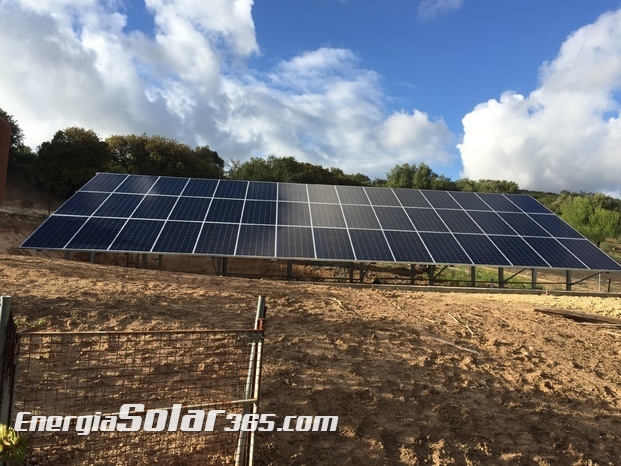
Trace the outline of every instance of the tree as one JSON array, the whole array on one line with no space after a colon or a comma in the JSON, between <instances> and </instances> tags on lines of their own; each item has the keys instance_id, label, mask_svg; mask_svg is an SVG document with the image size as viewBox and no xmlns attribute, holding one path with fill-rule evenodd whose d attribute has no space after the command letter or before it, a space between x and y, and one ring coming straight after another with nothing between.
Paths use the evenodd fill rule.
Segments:
<instances>
[{"instance_id":1,"label":"tree","mask_svg":"<svg viewBox=\"0 0 621 466\"><path fill-rule=\"evenodd\" d=\"M245 162L232 161L228 174L229 178L240 180L281 182L339 185L370 185L370 179L365 175L360 174L350 175L344 173L341 169L333 167L328 169L318 165L298 161L293 157L278 157L271 155L266 158L254 157Z\"/></svg>"},{"instance_id":2,"label":"tree","mask_svg":"<svg viewBox=\"0 0 621 466\"><path fill-rule=\"evenodd\" d=\"M30 149L25 147L23 141L24 138L23 133L16 119L1 108L0 109L0 117L5 119L11 127L11 133L9 155L10 161L15 161L20 158L20 155L25 152L27 154L32 152Z\"/></svg>"},{"instance_id":3,"label":"tree","mask_svg":"<svg viewBox=\"0 0 621 466\"><path fill-rule=\"evenodd\" d=\"M411 165L407 163L402 165L397 165L390 170L387 175L386 186L394 188L426 189L447 190L456 190L455 183L443 175L439 175L432 170L427 164L423 163Z\"/></svg>"},{"instance_id":4,"label":"tree","mask_svg":"<svg viewBox=\"0 0 621 466\"><path fill-rule=\"evenodd\" d=\"M113 136L106 139L111 155L109 166L109 171L125 173L149 175L209 178L222 178L223 174L224 162L215 151L211 150L207 145L194 148L171 139L160 136L148 136L144 134L139 136L135 135Z\"/></svg>"},{"instance_id":5,"label":"tree","mask_svg":"<svg viewBox=\"0 0 621 466\"><path fill-rule=\"evenodd\" d=\"M34 170L36 179L51 193L65 197L70 195L82 186L98 172L106 169L110 156L107 144L99 139L98 135L94 131L76 127L71 127L56 133L51 141L45 142L40 147Z\"/></svg>"},{"instance_id":6,"label":"tree","mask_svg":"<svg viewBox=\"0 0 621 466\"><path fill-rule=\"evenodd\" d=\"M562 218L573 227L599 247L602 241L610 237L618 237L621 233L621 216L620 212L605 209L597 205L601 200L598 196L590 195L585 196L566 196L564 201L560 208Z\"/></svg>"}]
</instances>

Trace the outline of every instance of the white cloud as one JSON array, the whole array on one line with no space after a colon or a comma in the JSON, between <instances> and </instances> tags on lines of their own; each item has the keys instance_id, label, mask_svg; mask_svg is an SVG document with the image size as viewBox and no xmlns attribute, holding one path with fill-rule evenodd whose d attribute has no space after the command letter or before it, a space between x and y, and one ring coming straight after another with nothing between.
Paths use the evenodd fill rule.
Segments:
<instances>
[{"instance_id":1,"label":"white cloud","mask_svg":"<svg viewBox=\"0 0 621 466\"><path fill-rule=\"evenodd\" d=\"M619 176L621 169L621 128L619 91L621 87L621 10L603 15L593 24L584 27L572 34L563 44L557 57L541 67L539 88L526 96L507 91L499 99L480 104L463 118L464 132L463 143L458 146L464 167L464 176L475 179L486 178L515 180L523 188L559 191L560 189L619 192L621 183Z\"/></svg>"},{"instance_id":2,"label":"white cloud","mask_svg":"<svg viewBox=\"0 0 621 466\"><path fill-rule=\"evenodd\" d=\"M463 0L421 0L418 11L418 17L422 20L430 20L441 14L459 10L463 5Z\"/></svg>"},{"instance_id":3,"label":"white cloud","mask_svg":"<svg viewBox=\"0 0 621 466\"><path fill-rule=\"evenodd\" d=\"M451 136L442 120L434 121L418 110L387 115L379 75L361 67L355 55L347 49L324 48L301 54L277 65L270 73L260 73L247 67L247 58L259 52L251 14L252 0L146 0L146 8L153 16L154 30L127 32L127 14L118 0L0 0L0 63L11 63L0 75L0 106L18 120L31 147L51 139L55 131L74 125L94 129L102 138L114 134L159 134L193 145L209 145L227 159L273 154L381 177L396 163L424 161L431 164L448 160Z\"/></svg>"}]
</instances>

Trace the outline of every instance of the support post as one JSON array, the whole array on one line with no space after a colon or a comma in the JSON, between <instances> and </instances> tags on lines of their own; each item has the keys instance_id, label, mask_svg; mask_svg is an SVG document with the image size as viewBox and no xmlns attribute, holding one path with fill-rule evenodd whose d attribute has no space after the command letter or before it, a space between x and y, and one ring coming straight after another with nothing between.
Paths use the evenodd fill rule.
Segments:
<instances>
[{"instance_id":1,"label":"support post","mask_svg":"<svg viewBox=\"0 0 621 466\"><path fill-rule=\"evenodd\" d=\"M66 260L70 260L70 252L69 250L65 250L64 253L64 259Z\"/></svg>"},{"instance_id":2,"label":"support post","mask_svg":"<svg viewBox=\"0 0 621 466\"><path fill-rule=\"evenodd\" d=\"M147 267L147 254L142 254L142 257L141 268L146 269Z\"/></svg>"},{"instance_id":3,"label":"support post","mask_svg":"<svg viewBox=\"0 0 621 466\"><path fill-rule=\"evenodd\" d=\"M470 269L470 285L471 287L475 287L476 285L476 268L475 266L471 266Z\"/></svg>"},{"instance_id":4,"label":"support post","mask_svg":"<svg viewBox=\"0 0 621 466\"><path fill-rule=\"evenodd\" d=\"M227 266L228 264L227 257L223 257L222 260L222 276L226 276L227 272Z\"/></svg>"},{"instance_id":5,"label":"support post","mask_svg":"<svg viewBox=\"0 0 621 466\"><path fill-rule=\"evenodd\" d=\"M287 279L288 281L292 280L293 272L293 261L289 260L288 262L287 260Z\"/></svg>"},{"instance_id":6,"label":"support post","mask_svg":"<svg viewBox=\"0 0 621 466\"><path fill-rule=\"evenodd\" d=\"M435 265L429 265L428 267L429 285L432 286L434 285L435 277Z\"/></svg>"},{"instance_id":7,"label":"support post","mask_svg":"<svg viewBox=\"0 0 621 466\"><path fill-rule=\"evenodd\" d=\"M352 283L353 283L354 271L354 263L350 263L349 268L349 282Z\"/></svg>"},{"instance_id":8,"label":"support post","mask_svg":"<svg viewBox=\"0 0 621 466\"><path fill-rule=\"evenodd\" d=\"M572 287L572 271L570 270L566 270L566 291L571 291Z\"/></svg>"},{"instance_id":9,"label":"support post","mask_svg":"<svg viewBox=\"0 0 621 466\"><path fill-rule=\"evenodd\" d=\"M95 264L96 262L96 255L95 251L91 251L90 256L90 262L91 264Z\"/></svg>"},{"instance_id":10,"label":"support post","mask_svg":"<svg viewBox=\"0 0 621 466\"><path fill-rule=\"evenodd\" d=\"M499 288L504 288L505 281L504 280L504 269L503 267L499 267L498 270L498 278Z\"/></svg>"},{"instance_id":11,"label":"support post","mask_svg":"<svg viewBox=\"0 0 621 466\"><path fill-rule=\"evenodd\" d=\"M415 279L416 273L415 264L410 264L410 284L414 285L415 283Z\"/></svg>"},{"instance_id":12,"label":"support post","mask_svg":"<svg viewBox=\"0 0 621 466\"><path fill-rule=\"evenodd\" d=\"M533 268L532 270L531 281L531 287L532 289L536 289L537 287L537 269Z\"/></svg>"},{"instance_id":13,"label":"support post","mask_svg":"<svg viewBox=\"0 0 621 466\"><path fill-rule=\"evenodd\" d=\"M164 255L160 254L158 256L158 270L160 270L161 271L163 267L163 256Z\"/></svg>"},{"instance_id":14,"label":"support post","mask_svg":"<svg viewBox=\"0 0 621 466\"><path fill-rule=\"evenodd\" d=\"M364 265L363 263L360 263L359 274L359 281L360 283L364 283L365 274Z\"/></svg>"}]
</instances>

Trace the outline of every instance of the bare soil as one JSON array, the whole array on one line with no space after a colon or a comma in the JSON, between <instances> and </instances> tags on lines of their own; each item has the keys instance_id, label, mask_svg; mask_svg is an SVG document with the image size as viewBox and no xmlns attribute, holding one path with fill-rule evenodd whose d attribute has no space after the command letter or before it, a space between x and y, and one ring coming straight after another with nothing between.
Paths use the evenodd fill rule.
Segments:
<instances>
[{"instance_id":1,"label":"bare soil","mask_svg":"<svg viewBox=\"0 0 621 466\"><path fill-rule=\"evenodd\" d=\"M437 293L379 287L365 288L226 277L91 264L28 254L15 248L42 219L35 216L0 213L0 294L12 296L12 308L20 330L141 330L251 327L259 294L267 297L268 315L260 411L278 415L339 415L338 432L264 432L257 434L256 465L480 465L612 465L621 464L621 329L589 325L535 312L534 307L564 308L621 317L621 298L446 292Z\"/></svg>"}]
</instances>

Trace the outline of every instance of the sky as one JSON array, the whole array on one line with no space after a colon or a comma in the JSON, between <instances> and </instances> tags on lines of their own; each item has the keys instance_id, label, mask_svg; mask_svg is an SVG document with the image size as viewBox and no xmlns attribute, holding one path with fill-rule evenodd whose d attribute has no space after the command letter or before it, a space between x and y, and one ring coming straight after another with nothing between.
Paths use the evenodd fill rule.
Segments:
<instances>
[{"instance_id":1,"label":"sky","mask_svg":"<svg viewBox=\"0 0 621 466\"><path fill-rule=\"evenodd\" d=\"M0 0L0 107L17 120L28 145L34 148L51 139L56 131L75 126L94 130L102 139L115 134L162 135L193 146L207 145L227 161L276 155L382 179L394 165L425 163L448 178L503 179L517 182L520 188L558 192L562 190L604 192L621 198L621 0L145 0Z\"/></svg>"}]
</instances>

